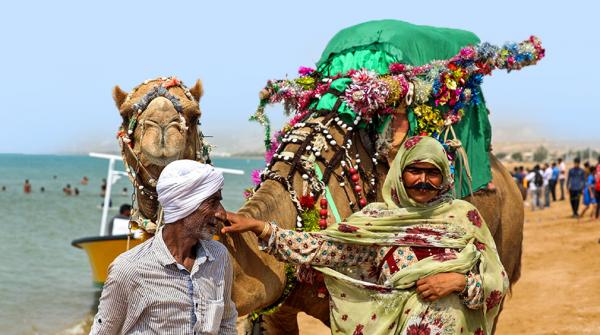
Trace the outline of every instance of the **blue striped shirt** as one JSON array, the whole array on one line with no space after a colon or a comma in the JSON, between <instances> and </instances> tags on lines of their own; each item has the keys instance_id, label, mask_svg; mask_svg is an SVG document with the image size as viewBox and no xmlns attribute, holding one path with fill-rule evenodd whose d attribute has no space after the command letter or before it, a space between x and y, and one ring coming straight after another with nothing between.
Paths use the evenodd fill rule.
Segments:
<instances>
[{"instance_id":1,"label":"blue striped shirt","mask_svg":"<svg viewBox=\"0 0 600 335\"><path fill-rule=\"evenodd\" d=\"M103 289L98 310L90 334L196 334L237 334L236 329L237 312L231 299L232 269L226 248L217 241L202 241L198 244L197 257L190 272L175 261L164 242L161 230L151 239L117 257L110 267L108 277Z\"/></svg>"}]
</instances>

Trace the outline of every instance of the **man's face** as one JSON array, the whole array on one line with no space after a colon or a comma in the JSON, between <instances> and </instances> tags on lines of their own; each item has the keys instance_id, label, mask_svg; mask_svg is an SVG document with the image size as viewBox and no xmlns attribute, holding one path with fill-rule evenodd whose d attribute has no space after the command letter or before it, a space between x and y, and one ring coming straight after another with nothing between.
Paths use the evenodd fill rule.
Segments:
<instances>
[{"instance_id":1,"label":"man's face","mask_svg":"<svg viewBox=\"0 0 600 335\"><path fill-rule=\"evenodd\" d=\"M184 222L186 229L193 238L204 240L210 240L215 234L217 230L217 226L220 221L215 216L218 212L222 217L226 217L225 210L221 204L222 198L220 190L210 197L203 201L197 210L184 219Z\"/></svg>"},{"instance_id":2,"label":"man's face","mask_svg":"<svg viewBox=\"0 0 600 335\"><path fill-rule=\"evenodd\" d=\"M441 171L431 163L423 162L419 162L408 165L403 171L402 174L403 183L409 197L419 203L427 203L439 195L441 186L443 182L443 177Z\"/></svg>"}]
</instances>

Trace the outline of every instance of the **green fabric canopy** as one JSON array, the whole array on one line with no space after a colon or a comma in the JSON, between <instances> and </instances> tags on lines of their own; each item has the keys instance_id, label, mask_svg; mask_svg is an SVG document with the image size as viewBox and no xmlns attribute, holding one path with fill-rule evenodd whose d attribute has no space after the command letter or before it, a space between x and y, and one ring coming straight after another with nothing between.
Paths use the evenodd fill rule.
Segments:
<instances>
[{"instance_id":1,"label":"green fabric canopy","mask_svg":"<svg viewBox=\"0 0 600 335\"><path fill-rule=\"evenodd\" d=\"M334 75L340 72L345 72L351 69L368 68L382 74L387 73L389 64L393 62L397 62L416 66L423 65L432 61L447 59L455 55L465 46L478 44L481 40L474 34L464 30L417 25L397 20L380 20L367 22L344 29L339 32L330 40L317 64L318 70L326 75Z\"/></svg>"},{"instance_id":2,"label":"green fabric canopy","mask_svg":"<svg viewBox=\"0 0 600 335\"><path fill-rule=\"evenodd\" d=\"M434 60L442 60L450 58L458 53L465 46L478 44L481 40L474 34L464 30L417 25L397 20L379 20L366 22L341 30L330 40L316 65L319 72L326 76L333 76L354 69L366 68L381 74L386 74L391 63L401 63L417 66L426 64ZM474 192L485 187L491 179L491 173L488 153L491 141L491 128L488 117L488 112L482 94L480 103L467 105L464 109L465 114L461 121L454 128L467 153L472 176L471 188ZM465 198L469 193L468 179L465 172L458 163L457 166L463 177L456 176L456 186L457 196ZM329 93L324 95L313 107L317 110L332 110L339 97ZM347 122L355 119L355 113L343 102L338 108L338 112ZM334 81L331 87L343 92L350 81L346 77ZM416 130L416 118L409 108L410 135L414 135ZM377 131L381 131L388 120L374 120Z\"/></svg>"}]
</instances>

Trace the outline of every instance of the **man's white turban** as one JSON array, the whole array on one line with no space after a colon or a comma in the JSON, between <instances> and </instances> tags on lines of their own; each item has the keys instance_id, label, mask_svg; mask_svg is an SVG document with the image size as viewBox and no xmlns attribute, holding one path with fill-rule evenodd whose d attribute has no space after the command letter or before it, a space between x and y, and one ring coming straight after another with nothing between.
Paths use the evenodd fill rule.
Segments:
<instances>
[{"instance_id":1,"label":"man's white turban","mask_svg":"<svg viewBox=\"0 0 600 335\"><path fill-rule=\"evenodd\" d=\"M163 207L165 223L171 223L186 217L197 209L202 202L223 188L224 180L222 173L210 165L201 163L191 160L177 160L169 164L164 168L159 177L156 188L158 196L158 200Z\"/></svg>"}]
</instances>

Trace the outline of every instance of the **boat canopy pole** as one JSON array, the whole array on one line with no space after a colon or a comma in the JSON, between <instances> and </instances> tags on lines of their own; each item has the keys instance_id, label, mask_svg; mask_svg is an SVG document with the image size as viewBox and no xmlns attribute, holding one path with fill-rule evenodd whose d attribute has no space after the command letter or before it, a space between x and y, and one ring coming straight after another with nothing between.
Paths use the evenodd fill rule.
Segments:
<instances>
[{"instance_id":1,"label":"boat canopy pole","mask_svg":"<svg viewBox=\"0 0 600 335\"><path fill-rule=\"evenodd\" d=\"M107 234L106 229L108 212L110 203L110 199L112 186L113 172L115 160L112 156L109 160L108 174L107 175L106 186L103 205L102 212L102 216L100 230L99 236L106 236Z\"/></svg>"}]
</instances>

